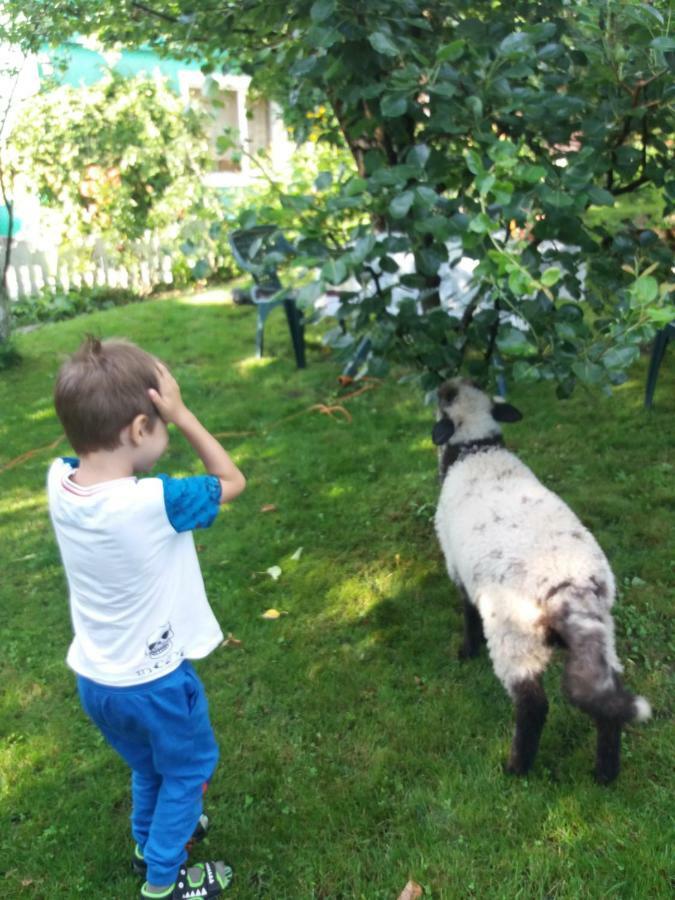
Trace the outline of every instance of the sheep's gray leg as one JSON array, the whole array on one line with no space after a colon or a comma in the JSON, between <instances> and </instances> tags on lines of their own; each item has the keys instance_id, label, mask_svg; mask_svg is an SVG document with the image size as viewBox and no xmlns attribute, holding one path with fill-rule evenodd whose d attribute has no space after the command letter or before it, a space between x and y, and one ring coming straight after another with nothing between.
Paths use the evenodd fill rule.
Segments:
<instances>
[{"instance_id":1,"label":"sheep's gray leg","mask_svg":"<svg viewBox=\"0 0 675 900\"><path fill-rule=\"evenodd\" d=\"M548 711L548 703L545 692L538 678L532 678L520 682L513 686L511 693L515 703L516 713L516 723L509 761L506 766L506 771L512 774L523 775L529 771L534 761L538 748L540 737Z\"/></svg>"},{"instance_id":2,"label":"sheep's gray leg","mask_svg":"<svg viewBox=\"0 0 675 900\"><path fill-rule=\"evenodd\" d=\"M464 588L460 587L463 602L464 618L464 635L463 642L458 654L460 659L466 659L476 657L479 653L481 644L485 642L485 638L482 621L479 613L475 606L471 603Z\"/></svg>"},{"instance_id":3,"label":"sheep's gray leg","mask_svg":"<svg viewBox=\"0 0 675 900\"><path fill-rule=\"evenodd\" d=\"M635 698L624 686L619 673L611 669L606 649L606 630L585 628L585 629L569 630L567 640L570 648L566 662L563 680L563 687L571 702L591 716L596 722L597 736L595 778L598 783L609 784L619 775L622 725L633 718Z\"/></svg>"}]
</instances>

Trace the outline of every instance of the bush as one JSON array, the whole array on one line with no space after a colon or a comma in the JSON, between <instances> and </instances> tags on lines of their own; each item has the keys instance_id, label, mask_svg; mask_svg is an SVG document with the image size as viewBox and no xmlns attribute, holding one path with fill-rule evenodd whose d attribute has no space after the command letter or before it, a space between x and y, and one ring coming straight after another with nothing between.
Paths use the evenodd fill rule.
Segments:
<instances>
[{"instance_id":1,"label":"bush","mask_svg":"<svg viewBox=\"0 0 675 900\"><path fill-rule=\"evenodd\" d=\"M12 304L12 314L15 327L58 321L72 318L78 315L141 301L144 297L128 289L103 286L95 286L66 292L45 290L34 296L22 298Z\"/></svg>"}]
</instances>

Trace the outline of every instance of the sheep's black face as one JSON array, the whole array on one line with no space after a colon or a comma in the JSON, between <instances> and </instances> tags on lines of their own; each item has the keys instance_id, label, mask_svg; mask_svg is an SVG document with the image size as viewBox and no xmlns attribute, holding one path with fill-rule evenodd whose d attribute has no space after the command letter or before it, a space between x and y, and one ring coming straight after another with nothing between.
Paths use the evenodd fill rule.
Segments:
<instances>
[{"instance_id":1,"label":"sheep's black face","mask_svg":"<svg viewBox=\"0 0 675 900\"><path fill-rule=\"evenodd\" d=\"M455 427L451 420L445 417L436 422L432 431L432 440L437 447L447 443L454 433Z\"/></svg>"},{"instance_id":2,"label":"sheep's black face","mask_svg":"<svg viewBox=\"0 0 675 900\"><path fill-rule=\"evenodd\" d=\"M499 422L514 422L523 417L515 407L505 402L493 400L473 382L461 379L453 379L442 384L438 390L438 418L432 432L432 439L438 447L450 442L457 445L478 441L484 441L500 435Z\"/></svg>"}]
</instances>

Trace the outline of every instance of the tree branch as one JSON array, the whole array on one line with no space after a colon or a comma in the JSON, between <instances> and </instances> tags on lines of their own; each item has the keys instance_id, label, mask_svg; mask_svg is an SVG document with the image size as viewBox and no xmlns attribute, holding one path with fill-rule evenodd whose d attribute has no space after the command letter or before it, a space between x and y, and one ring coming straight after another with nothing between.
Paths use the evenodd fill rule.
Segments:
<instances>
[{"instance_id":1,"label":"tree branch","mask_svg":"<svg viewBox=\"0 0 675 900\"><path fill-rule=\"evenodd\" d=\"M132 7L151 16L173 24L180 24L180 20L175 17L153 9L145 5L134 0L132 3Z\"/></svg>"}]
</instances>

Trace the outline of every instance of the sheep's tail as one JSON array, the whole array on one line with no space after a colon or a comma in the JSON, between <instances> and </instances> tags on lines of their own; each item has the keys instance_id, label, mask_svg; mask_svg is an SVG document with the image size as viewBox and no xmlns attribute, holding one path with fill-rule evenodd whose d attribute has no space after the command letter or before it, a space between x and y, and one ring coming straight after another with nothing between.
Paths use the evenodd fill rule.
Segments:
<instances>
[{"instance_id":1,"label":"sheep's tail","mask_svg":"<svg viewBox=\"0 0 675 900\"><path fill-rule=\"evenodd\" d=\"M602 613L594 609L581 609L563 604L554 627L568 649L563 678L563 687L570 701L596 719L609 719L622 723L647 721L651 715L651 707L646 698L633 694L625 688L621 676L621 667L614 649L613 622L608 612Z\"/></svg>"}]
</instances>

